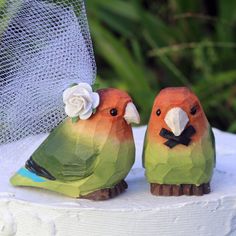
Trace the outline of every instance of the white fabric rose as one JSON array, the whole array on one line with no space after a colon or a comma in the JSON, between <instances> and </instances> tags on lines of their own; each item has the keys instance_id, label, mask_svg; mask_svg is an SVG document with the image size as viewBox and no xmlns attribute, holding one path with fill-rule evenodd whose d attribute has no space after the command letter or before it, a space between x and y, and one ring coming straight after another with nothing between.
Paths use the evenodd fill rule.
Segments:
<instances>
[{"instance_id":1,"label":"white fabric rose","mask_svg":"<svg viewBox=\"0 0 236 236\"><path fill-rule=\"evenodd\" d=\"M74 86L67 89L63 92L63 101L65 104L65 112L69 117L73 118L78 117L82 120L85 120L89 118L92 114L94 109L99 105L100 99L98 93L92 91L92 89L90 85L86 83L78 83L80 84Z\"/></svg>"}]
</instances>

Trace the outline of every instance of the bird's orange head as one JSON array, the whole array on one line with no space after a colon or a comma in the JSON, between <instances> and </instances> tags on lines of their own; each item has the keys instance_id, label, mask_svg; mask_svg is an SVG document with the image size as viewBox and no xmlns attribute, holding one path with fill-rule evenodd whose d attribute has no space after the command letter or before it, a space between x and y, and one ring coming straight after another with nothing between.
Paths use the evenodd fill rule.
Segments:
<instances>
[{"instance_id":1,"label":"bird's orange head","mask_svg":"<svg viewBox=\"0 0 236 236\"><path fill-rule=\"evenodd\" d=\"M105 135L109 135L114 136L121 140L125 137L131 136L132 133L130 123L139 123L140 119L139 114L135 106L132 101L131 97L125 92L117 89L111 88L101 89L97 91L100 101L99 105L93 115L89 119L85 120L79 120L74 127L77 127L78 132L83 133L87 133L100 135L104 136Z\"/></svg>"},{"instance_id":2,"label":"bird's orange head","mask_svg":"<svg viewBox=\"0 0 236 236\"><path fill-rule=\"evenodd\" d=\"M107 88L109 89L104 89L98 90L98 91L100 98L100 104L95 115L104 119L108 122L109 121L113 122L116 121L124 121L129 124L132 123L139 123L140 119L139 115L136 108L133 103L131 97L125 92L117 89L111 88Z\"/></svg>"},{"instance_id":3,"label":"bird's orange head","mask_svg":"<svg viewBox=\"0 0 236 236\"><path fill-rule=\"evenodd\" d=\"M167 140L166 137L172 137L173 139L180 140L184 141L184 134L190 133L189 136L189 142L190 140L190 135L192 141L197 141L201 138L208 125L208 122L201 105L197 97L192 91L185 87L170 87L164 89L159 93L155 99L149 123L148 130L148 136L156 141L160 142L164 142Z\"/></svg>"}]
</instances>

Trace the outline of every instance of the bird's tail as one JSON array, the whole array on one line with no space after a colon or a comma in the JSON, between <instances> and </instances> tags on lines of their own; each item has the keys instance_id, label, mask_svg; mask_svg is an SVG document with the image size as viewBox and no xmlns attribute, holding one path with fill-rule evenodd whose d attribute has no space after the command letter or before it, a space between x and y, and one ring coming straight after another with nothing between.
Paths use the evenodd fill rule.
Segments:
<instances>
[{"instance_id":1,"label":"bird's tail","mask_svg":"<svg viewBox=\"0 0 236 236\"><path fill-rule=\"evenodd\" d=\"M45 178L41 177L30 171L24 167L22 167L10 180L11 184L15 186L25 186L32 185L32 183L42 183L48 181Z\"/></svg>"}]
</instances>

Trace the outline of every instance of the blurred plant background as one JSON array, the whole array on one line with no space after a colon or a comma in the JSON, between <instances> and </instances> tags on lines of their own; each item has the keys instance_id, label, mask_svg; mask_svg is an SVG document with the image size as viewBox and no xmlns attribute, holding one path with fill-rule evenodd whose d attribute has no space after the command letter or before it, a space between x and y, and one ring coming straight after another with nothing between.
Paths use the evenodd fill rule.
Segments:
<instances>
[{"instance_id":1,"label":"blurred plant background","mask_svg":"<svg viewBox=\"0 0 236 236\"><path fill-rule=\"evenodd\" d=\"M130 93L138 107L142 117L142 124L147 123L154 98L159 90L167 86L188 86L199 96L209 119L213 126L227 131L236 132L236 26L236 0L195 0L191 1L179 0L86 0L87 12L94 46L98 72L98 82L101 87L115 87L123 89Z\"/></svg>"}]
</instances>

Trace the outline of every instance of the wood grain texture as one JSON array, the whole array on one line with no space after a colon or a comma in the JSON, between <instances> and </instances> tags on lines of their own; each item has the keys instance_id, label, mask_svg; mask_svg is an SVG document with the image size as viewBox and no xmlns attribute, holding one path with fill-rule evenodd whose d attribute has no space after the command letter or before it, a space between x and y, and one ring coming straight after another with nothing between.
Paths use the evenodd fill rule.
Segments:
<instances>
[{"instance_id":1,"label":"wood grain texture","mask_svg":"<svg viewBox=\"0 0 236 236\"><path fill-rule=\"evenodd\" d=\"M122 181L114 186L115 187L104 189L98 190L84 196L78 197L80 198L87 199L95 201L101 201L110 199L115 197L119 195L125 191L128 187L128 185L123 179Z\"/></svg>"},{"instance_id":2,"label":"wood grain texture","mask_svg":"<svg viewBox=\"0 0 236 236\"><path fill-rule=\"evenodd\" d=\"M202 195L210 193L210 184L208 183L200 184L202 185L198 186L190 184L172 185L167 184L163 184L151 183L150 186L150 190L153 195L160 196L178 196L185 195L189 196L193 195L198 196L202 196Z\"/></svg>"}]
</instances>

